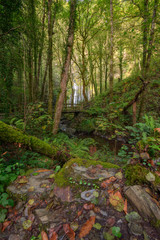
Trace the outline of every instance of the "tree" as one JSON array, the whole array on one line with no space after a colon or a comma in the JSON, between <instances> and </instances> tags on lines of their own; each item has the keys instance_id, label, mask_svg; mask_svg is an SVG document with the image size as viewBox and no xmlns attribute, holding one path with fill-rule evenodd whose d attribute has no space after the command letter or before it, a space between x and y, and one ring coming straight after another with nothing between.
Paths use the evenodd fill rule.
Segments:
<instances>
[{"instance_id":1,"label":"tree","mask_svg":"<svg viewBox=\"0 0 160 240\"><path fill-rule=\"evenodd\" d=\"M58 98L56 105L54 119L53 134L56 134L58 130L58 128L60 121L63 107L65 95L67 84L69 71L70 63L71 63L72 51L74 40L75 23L76 17L76 12L77 0L71 0L70 3L70 17L68 33L68 37L66 47L66 55L63 67L61 78L61 91Z\"/></svg>"}]
</instances>

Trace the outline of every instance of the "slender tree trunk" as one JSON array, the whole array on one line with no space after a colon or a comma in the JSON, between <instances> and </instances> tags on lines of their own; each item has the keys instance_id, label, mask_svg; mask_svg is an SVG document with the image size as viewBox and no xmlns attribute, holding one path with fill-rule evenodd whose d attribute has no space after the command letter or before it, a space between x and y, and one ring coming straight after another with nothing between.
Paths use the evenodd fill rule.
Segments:
<instances>
[{"instance_id":1,"label":"slender tree trunk","mask_svg":"<svg viewBox=\"0 0 160 240\"><path fill-rule=\"evenodd\" d=\"M69 69L71 61L73 44L74 42L74 32L75 28L76 10L77 0L71 0L70 3L70 21L69 26L67 43L66 50L66 55L65 59L62 73L61 78L61 91L59 95L59 97L56 104L55 114L54 119L53 134L56 134L58 130L58 128L60 121L63 107L65 94L67 85Z\"/></svg>"},{"instance_id":2,"label":"slender tree trunk","mask_svg":"<svg viewBox=\"0 0 160 240\"><path fill-rule=\"evenodd\" d=\"M110 96L110 100L112 103L113 97L113 83L114 79L113 64L113 39L114 35L113 26L113 0L110 0L110 76L109 80Z\"/></svg>"},{"instance_id":3,"label":"slender tree trunk","mask_svg":"<svg viewBox=\"0 0 160 240\"><path fill-rule=\"evenodd\" d=\"M145 12L147 9L148 11L148 0L144 0L144 23L146 22L146 28L144 24L144 30L144 31L148 31L147 34L143 32L143 63L142 74L145 81L147 80L149 71L152 54L154 39L155 29L156 25L156 21L158 4L159 0L155 0L154 2L154 6L153 11L152 20L150 32L150 36L149 33L149 29L148 26L147 21L148 23L148 17ZM139 111L138 118L138 120L143 116L145 108L145 101L147 94L147 88L146 88L142 95ZM148 34L149 36L149 42L147 41L148 37L147 38Z\"/></svg>"},{"instance_id":4,"label":"slender tree trunk","mask_svg":"<svg viewBox=\"0 0 160 240\"><path fill-rule=\"evenodd\" d=\"M143 58L142 71L142 75L145 80L146 74L146 61L147 51L147 47L148 31L148 0L144 0L144 7L143 22Z\"/></svg>"},{"instance_id":5,"label":"slender tree trunk","mask_svg":"<svg viewBox=\"0 0 160 240\"><path fill-rule=\"evenodd\" d=\"M29 92L29 102L32 102L33 100L33 68L32 59L32 55L31 46L29 46L28 57L28 67L29 73L28 78L29 78L28 82Z\"/></svg>"},{"instance_id":6,"label":"slender tree trunk","mask_svg":"<svg viewBox=\"0 0 160 240\"><path fill-rule=\"evenodd\" d=\"M53 87L52 70L52 58L53 52L51 51L53 51L52 47L53 49L52 38L52 0L48 0L48 40L49 38L48 43L48 56L49 72L49 90L48 107L48 112L51 117L52 117L53 112L52 107L53 109Z\"/></svg>"},{"instance_id":7,"label":"slender tree trunk","mask_svg":"<svg viewBox=\"0 0 160 240\"><path fill-rule=\"evenodd\" d=\"M119 51L120 51L119 54L120 54L119 57L119 63L120 77L120 81L122 81L123 77L123 48L121 45Z\"/></svg>"},{"instance_id":8,"label":"slender tree trunk","mask_svg":"<svg viewBox=\"0 0 160 240\"><path fill-rule=\"evenodd\" d=\"M86 93L86 78L85 80L86 72L86 68L85 53L85 43L83 40L82 45L82 75L83 89L83 95L85 102L88 102L88 99Z\"/></svg>"},{"instance_id":9,"label":"slender tree trunk","mask_svg":"<svg viewBox=\"0 0 160 240\"><path fill-rule=\"evenodd\" d=\"M48 112L52 118L53 114L53 81L53 73L52 69L53 51L53 44L52 39L53 33L53 29L56 17L57 9L57 0L56 0L54 8L54 14L52 14L52 0L48 0L48 40L49 38L48 47L48 56L49 74L49 90L48 107Z\"/></svg>"},{"instance_id":10,"label":"slender tree trunk","mask_svg":"<svg viewBox=\"0 0 160 240\"><path fill-rule=\"evenodd\" d=\"M42 61L42 57L44 45L44 38L45 34L44 27L46 14L45 1L46 0L43 0L43 10L42 25L42 33L41 46L39 52L38 62L38 66L37 81L37 85L39 89L40 76L41 70ZM39 90L38 88L38 92L39 94Z\"/></svg>"},{"instance_id":11,"label":"slender tree trunk","mask_svg":"<svg viewBox=\"0 0 160 240\"><path fill-rule=\"evenodd\" d=\"M99 60L100 68L99 66L100 76L100 93L102 93L102 87L103 89L102 82L103 71L102 66L102 53L103 55L102 51L103 49L101 39L99 42Z\"/></svg>"},{"instance_id":12,"label":"slender tree trunk","mask_svg":"<svg viewBox=\"0 0 160 240\"><path fill-rule=\"evenodd\" d=\"M106 56L105 67L105 91L106 91L108 87L107 87L108 73L108 55Z\"/></svg>"}]
</instances>

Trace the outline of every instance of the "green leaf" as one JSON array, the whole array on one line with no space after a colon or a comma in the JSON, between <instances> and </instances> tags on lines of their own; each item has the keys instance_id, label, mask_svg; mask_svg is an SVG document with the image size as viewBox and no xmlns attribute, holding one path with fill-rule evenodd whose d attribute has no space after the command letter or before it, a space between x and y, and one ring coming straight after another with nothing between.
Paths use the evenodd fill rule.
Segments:
<instances>
[{"instance_id":1,"label":"green leaf","mask_svg":"<svg viewBox=\"0 0 160 240\"><path fill-rule=\"evenodd\" d=\"M111 228L112 230L112 234L116 237L120 238L122 235L120 231L120 228L115 226Z\"/></svg>"},{"instance_id":2,"label":"green leaf","mask_svg":"<svg viewBox=\"0 0 160 240\"><path fill-rule=\"evenodd\" d=\"M92 226L98 230L100 230L102 228L101 224L97 223Z\"/></svg>"},{"instance_id":3,"label":"green leaf","mask_svg":"<svg viewBox=\"0 0 160 240\"><path fill-rule=\"evenodd\" d=\"M3 223L4 222L6 217L7 211L6 209L0 209L0 222Z\"/></svg>"}]
</instances>

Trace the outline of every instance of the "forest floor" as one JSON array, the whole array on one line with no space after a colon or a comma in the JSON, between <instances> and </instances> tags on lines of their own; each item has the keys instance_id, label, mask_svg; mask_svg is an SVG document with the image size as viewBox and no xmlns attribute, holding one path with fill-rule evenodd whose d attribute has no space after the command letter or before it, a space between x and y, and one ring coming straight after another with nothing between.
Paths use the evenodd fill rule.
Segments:
<instances>
[{"instance_id":1,"label":"forest floor","mask_svg":"<svg viewBox=\"0 0 160 240\"><path fill-rule=\"evenodd\" d=\"M55 184L55 172L51 169L33 169L25 176L19 176L8 188L8 192L10 192L16 200L16 207L8 209L7 221L0 225L0 240L36 240L40 239L45 240L64 240L68 239L72 240L76 239L93 240L101 240L105 239L110 240L116 239L131 240L156 240L160 239L160 233L158 229L151 224L151 218L155 217L158 223L160 219L159 199L153 194L152 189L140 186L126 186L123 170L114 168L105 168L100 164L93 166L86 167L79 165L75 162L71 167L68 186L60 187ZM65 164L63 168L69 168Z\"/></svg>"}]
</instances>

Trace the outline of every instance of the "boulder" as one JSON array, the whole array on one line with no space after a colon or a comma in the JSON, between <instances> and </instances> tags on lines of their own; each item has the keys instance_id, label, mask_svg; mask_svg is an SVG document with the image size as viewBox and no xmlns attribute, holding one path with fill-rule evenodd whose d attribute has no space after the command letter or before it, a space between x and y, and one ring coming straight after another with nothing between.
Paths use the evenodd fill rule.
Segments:
<instances>
[{"instance_id":1,"label":"boulder","mask_svg":"<svg viewBox=\"0 0 160 240\"><path fill-rule=\"evenodd\" d=\"M131 203L138 211L141 216L146 220L148 221L153 220L160 220L160 209L150 195L142 187L138 185L133 185L135 186L129 186L124 188L124 191L125 195Z\"/></svg>"}]
</instances>

